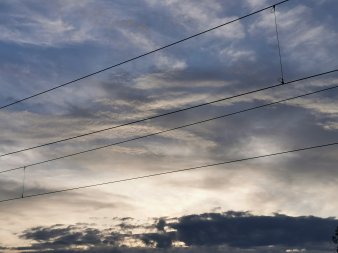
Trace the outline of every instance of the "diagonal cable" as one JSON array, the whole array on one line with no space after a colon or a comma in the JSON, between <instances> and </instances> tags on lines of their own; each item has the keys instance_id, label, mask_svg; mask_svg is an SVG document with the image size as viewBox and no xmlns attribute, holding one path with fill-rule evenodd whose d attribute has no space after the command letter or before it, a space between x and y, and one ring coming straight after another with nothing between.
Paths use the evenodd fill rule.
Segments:
<instances>
[{"instance_id":1,"label":"diagonal cable","mask_svg":"<svg viewBox=\"0 0 338 253\"><path fill-rule=\"evenodd\" d=\"M63 87L70 85L79 81L98 74L106 71L111 69L125 64L136 60L142 58L146 56L165 49L199 36L209 32L220 28L248 17L254 15L271 8L274 6L280 5L291 0L285 0L272 5L271 5L256 11L240 17L214 27L184 38L177 41L158 48L156 49L140 55L126 60L121 62L99 70L72 80L68 82L62 84L45 90L26 97L2 106L0 106L0 110L33 98Z\"/></svg>"},{"instance_id":2,"label":"diagonal cable","mask_svg":"<svg viewBox=\"0 0 338 253\"><path fill-rule=\"evenodd\" d=\"M181 169L174 170L163 172L128 178L111 181L94 184L89 185L85 185L76 187L63 189L40 193L28 195L21 197L12 198L10 199L0 200L0 203L27 198L42 196L59 193L66 192L83 189L96 187L100 186L113 184L125 182L138 180L147 178L154 177L171 174L182 172L191 171L199 169L213 167L221 165L237 163L252 160L282 155L292 153L309 150L321 148L338 145L338 142L328 143L319 145L300 148L279 152L262 155L244 158L234 160L226 161L210 164L193 167Z\"/></svg>"},{"instance_id":3,"label":"diagonal cable","mask_svg":"<svg viewBox=\"0 0 338 253\"><path fill-rule=\"evenodd\" d=\"M333 73L338 71L338 68L333 70L329 71L293 80L285 83L275 84L277 85L268 86L258 89L227 97L215 100L184 108L165 113L152 116L138 120L133 121L114 126L78 135L42 144L6 153L0 155L0 157L3 157L35 149L40 148L67 141L87 136L94 134L103 132L119 128L126 126L135 124L162 117L197 108L236 98L251 94L257 93L289 84L293 84L297 82Z\"/></svg>"},{"instance_id":4,"label":"diagonal cable","mask_svg":"<svg viewBox=\"0 0 338 253\"><path fill-rule=\"evenodd\" d=\"M63 159L99 150L118 145L138 140L154 136L184 128L204 123L219 119L228 117L246 112L251 111L262 108L278 104L288 101L307 96L331 90L338 88L338 84L334 86L328 87L311 92L300 95L295 96L284 99L253 107L226 114L220 116L214 117L200 121L164 130L153 133L129 139L117 142L94 148L74 153L54 158L34 163L20 167L10 169L2 171L0 171L0 174L21 169L30 167L47 163L54 161Z\"/></svg>"}]
</instances>

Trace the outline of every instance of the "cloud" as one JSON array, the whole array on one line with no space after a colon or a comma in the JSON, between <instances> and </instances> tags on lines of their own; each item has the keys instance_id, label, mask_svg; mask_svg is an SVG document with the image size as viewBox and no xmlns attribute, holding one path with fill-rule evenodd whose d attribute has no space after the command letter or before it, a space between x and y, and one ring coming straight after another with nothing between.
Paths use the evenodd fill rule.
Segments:
<instances>
[{"instance_id":1,"label":"cloud","mask_svg":"<svg viewBox=\"0 0 338 253\"><path fill-rule=\"evenodd\" d=\"M77 230L76 226L71 226L64 228L58 228L59 226L48 228L35 227L28 231L24 231L22 237L25 239L34 240L38 242L32 245L32 249L40 250L57 249L67 248L70 246L81 246L83 245L88 246L101 245L101 233L98 229L86 228L82 231Z\"/></svg>"},{"instance_id":2,"label":"cloud","mask_svg":"<svg viewBox=\"0 0 338 253\"><path fill-rule=\"evenodd\" d=\"M289 247L304 247L308 244L313 244L317 245L330 242L328 235L338 222L333 219L323 219L315 217L290 217L283 215L277 215L268 217L264 216L254 216L243 213L234 213L230 212L225 214L209 214L186 216L181 218L177 224L171 226L177 230L178 240L184 241L186 245L212 245L227 244L233 247L246 248L273 245L281 245Z\"/></svg>"},{"instance_id":3,"label":"cloud","mask_svg":"<svg viewBox=\"0 0 338 253\"><path fill-rule=\"evenodd\" d=\"M161 234L157 233L153 233L145 234L141 236L141 239L144 244L149 247L151 246L155 246L157 248L170 248L172 245L173 238L172 237L176 234L172 232L170 233L165 233Z\"/></svg>"},{"instance_id":4,"label":"cloud","mask_svg":"<svg viewBox=\"0 0 338 253\"><path fill-rule=\"evenodd\" d=\"M267 2L269 1L265 0L246 0L247 4L253 9L256 9L264 7L268 5Z\"/></svg>"},{"instance_id":5,"label":"cloud","mask_svg":"<svg viewBox=\"0 0 338 253\"><path fill-rule=\"evenodd\" d=\"M177 1L164 1L160 3L156 3L157 4L166 8L170 13L173 17L181 21L179 22L185 26L185 29L191 33L195 33L221 24L234 19L237 17L231 16L226 16L220 11L223 9L221 5L218 1L212 1L206 4L202 1L183 1L185 2ZM246 36L245 35L243 28L240 23L236 23L228 29L220 29L212 33L213 36L225 39L240 39ZM155 1L147 1L153 5L154 5Z\"/></svg>"},{"instance_id":6,"label":"cloud","mask_svg":"<svg viewBox=\"0 0 338 253\"><path fill-rule=\"evenodd\" d=\"M230 211L223 213L208 213L184 216L174 219L162 218L153 224L158 230L139 233L133 233L140 226L131 226L131 233L123 233L123 230L105 229L98 229L90 227L86 224L81 224L65 226L59 224L48 227L35 227L22 232L19 236L34 243L24 249L42 252L49 250L63 250L63 252L73 252L77 247L82 246L82 252L91 252L108 249L119 252L141 252L145 250L159 252L154 248L165 248L172 252L201 252L207 248L213 248L218 252L225 252L229 250L236 252L240 250L245 251L250 249L251 252L264 252L269 249L276 253L281 249L295 251L303 249L310 252L316 249L320 252L325 252L324 248L330 243L331 235L338 223L335 218L322 218L311 216L303 216L295 217L279 214L268 216L253 215L248 212L238 212ZM131 225L132 220L123 220ZM142 241L143 246L139 245Z\"/></svg>"},{"instance_id":7,"label":"cloud","mask_svg":"<svg viewBox=\"0 0 338 253\"><path fill-rule=\"evenodd\" d=\"M85 26L77 27L64 18L65 13L60 10L60 6L57 4L48 4L48 7L58 9L59 11L59 15L55 15L55 11L53 15L45 15L45 13L39 11L28 4L21 4L12 2L9 6L13 5L17 7L16 15L7 15L6 25L1 25L0 28L1 33L0 40L8 42L12 42L22 44L28 44L38 46L59 46L60 44L75 43L82 43L86 41L90 41L94 39L86 28Z\"/></svg>"}]
</instances>

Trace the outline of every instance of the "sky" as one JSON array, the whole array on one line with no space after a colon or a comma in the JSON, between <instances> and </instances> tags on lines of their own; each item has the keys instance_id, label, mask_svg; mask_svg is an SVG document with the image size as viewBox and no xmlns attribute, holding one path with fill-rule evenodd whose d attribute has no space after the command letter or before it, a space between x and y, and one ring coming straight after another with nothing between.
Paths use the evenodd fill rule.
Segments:
<instances>
[{"instance_id":1,"label":"sky","mask_svg":"<svg viewBox=\"0 0 338 253\"><path fill-rule=\"evenodd\" d=\"M321 148L131 181L5 202L0 202L0 252L112 252L116 253L163 252L175 253L228 252L308 252L315 253L334 252L335 246L331 240L337 225L338 146ZM116 126L133 121L278 84L282 78L273 9L267 10L144 57L6 108L0 109L0 155L30 147ZM0 0L0 107L7 104L126 60L274 4L278 0L160 0L96 1L57 0L53 1L31 0ZM21 197L23 186L25 196L157 173L200 166L324 144L338 141L338 90L331 90L161 134L26 168L25 177L22 169L0 174L0 200ZM181 126L338 85L338 72L300 81L295 80L333 70L338 68L338 33L337 22L338 2L334 0L291 0L275 7L285 85L197 108L28 151L0 157L1 171L7 170Z\"/></svg>"}]
</instances>

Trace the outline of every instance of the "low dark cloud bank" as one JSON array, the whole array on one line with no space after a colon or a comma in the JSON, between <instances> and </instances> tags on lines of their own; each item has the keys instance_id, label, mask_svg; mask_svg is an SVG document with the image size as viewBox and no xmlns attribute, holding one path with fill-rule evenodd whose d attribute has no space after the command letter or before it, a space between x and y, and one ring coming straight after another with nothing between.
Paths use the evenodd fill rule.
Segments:
<instances>
[{"instance_id":1,"label":"low dark cloud bank","mask_svg":"<svg viewBox=\"0 0 338 253\"><path fill-rule=\"evenodd\" d=\"M160 252L203 252L212 250L214 252L243 252L247 251L256 252L280 252L280 250L305 249L310 252L328 252L330 248L331 238L338 224L338 220L334 218L322 218L311 216L294 217L278 214L271 216L261 216L253 215L247 212L238 212L230 211L225 213L207 213L199 215L189 215L174 219L156 219L153 224L141 225L134 224L134 220L120 220L125 225L112 228L100 230L85 224L78 224L69 226L57 225L49 227L35 227L24 231L19 237L33 242L30 246L17 248L17 250L43 252L53 250L57 252Z\"/></svg>"},{"instance_id":2,"label":"low dark cloud bank","mask_svg":"<svg viewBox=\"0 0 338 253\"><path fill-rule=\"evenodd\" d=\"M326 243L329 239L328 235L337 223L334 219L324 219L310 216L308 217L293 217L277 214L274 216L253 216L246 213L231 212L224 214L213 213L198 215L194 215L182 217L178 223L171 226L177 230L178 240L185 242L186 245L214 245L227 244L230 246L242 248L248 248L260 246L277 245L281 245L291 247L304 246L309 243Z\"/></svg>"}]
</instances>

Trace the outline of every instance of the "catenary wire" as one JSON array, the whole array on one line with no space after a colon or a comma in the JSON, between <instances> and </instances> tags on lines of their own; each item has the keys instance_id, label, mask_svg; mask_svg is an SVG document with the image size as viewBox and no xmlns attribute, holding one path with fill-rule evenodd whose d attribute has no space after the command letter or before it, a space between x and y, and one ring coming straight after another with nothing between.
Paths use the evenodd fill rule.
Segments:
<instances>
[{"instance_id":1,"label":"catenary wire","mask_svg":"<svg viewBox=\"0 0 338 253\"><path fill-rule=\"evenodd\" d=\"M311 92L300 95L295 96L284 99L253 107L252 107L234 112L219 116L188 124L160 131L154 133L141 136L121 141L94 148L74 153L54 158L23 166L2 171L0 171L0 174L5 173L30 167L47 163L54 161L59 160L78 155L91 152L102 149L122 144L142 139L173 131L200 124L227 117L254 110L282 103L288 101L307 96L326 91L338 88L338 85L325 88Z\"/></svg>"},{"instance_id":2,"label":"catenary wire","mask_svg":"<svg viewBox=\"0 0 338 253\"><path fill-rule=\"evenodd\" d=\"M320 145L306 147L290 150L274 153L238 159L210 164L193 167L182 169L174 170L163 172L128 178L111 181L94 184L75 187L52 191L34 194L28 195L21 197L12 198L3 200L0 200L0 203L27 198L29 198L47 195L65 192L83 189L95 187L112 184L120 183L124 182L138 180L153 177L164 175L172 174L182 172L195 170L205 168L217 166L221 165L230 164L251 160L270 157L303 151L331 146L338 145L338 142L331 142L333 143L328 143Z\"/></svg>"},{"instance_id":3,"label":"catenary wire","mask_svg":"<svg viewBox=\"0 0 338 253\"><path fill-rule=\"evenodd\" d=\"M0 107L0 110L33 98L52 91L79 81L98 74L119 66L126 64L126 63L134 61L138 59L154 53L173 46L193 38L225 26L238 21L259 13L268 9L270 9L274 6L280 5L291 0L285 0L250 13L245 15L227 22L211 28L195 34L184 38L174 42L158 48L148 52L126 60L110 66L99 70L94 72L72 80L68 82L62 84L45 90L15 101L7 104Z\"/></svg>"},{"instance_id":4,"label":"catenary wire","mask_svg":"<svg viewBox=\"0 0 338 253\"><path fill-rule=\"evenodd\" d=\"M0 155L0 157L3 157L31 150L48 146L83 137L98 133L104 132L106 131L115 129L134 124L139 123L158 118L185 111L205 106L224 101L229 100L243 96L260 92L271 89L305 80L336 72L338 71L338 69L333 70L309 76L283 83L275 84L277 85L268 86L258 89L227 97L215 100L184 108L165 113L152 116L138 120L133 121L114 126L86 133L54 141L22 149L5 153Z\"/></svg>"}]
</instances>

